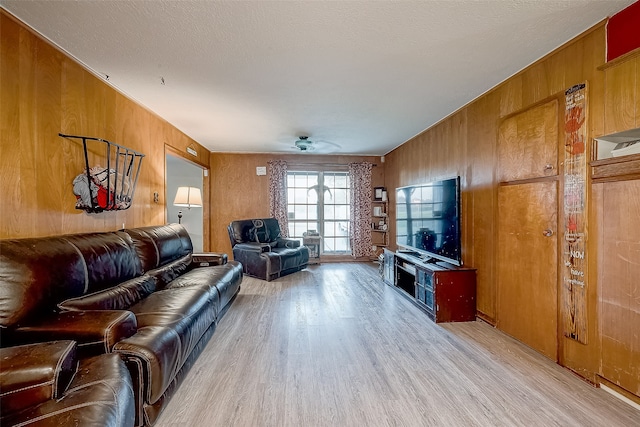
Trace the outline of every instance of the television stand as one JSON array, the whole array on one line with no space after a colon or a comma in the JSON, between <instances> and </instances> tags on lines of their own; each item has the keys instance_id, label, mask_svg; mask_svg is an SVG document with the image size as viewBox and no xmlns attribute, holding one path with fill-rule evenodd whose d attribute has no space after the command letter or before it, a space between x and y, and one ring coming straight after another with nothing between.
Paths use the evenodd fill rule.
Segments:
<instances>
[{"instance_id":1,"label":"television stand","mask_svg":"<svg viewBox=\"0 0 640 427\"><path fill-rule=\"evenodd\" d=\"M417 256L398 251L394 254L388 251L393 256L395 273L392 286L426 312L429 318L437 323L442 322L474 321L476 317L476 273L475 269L459 267L430 257L426 261Z\"/></svg>"}]
</instances>

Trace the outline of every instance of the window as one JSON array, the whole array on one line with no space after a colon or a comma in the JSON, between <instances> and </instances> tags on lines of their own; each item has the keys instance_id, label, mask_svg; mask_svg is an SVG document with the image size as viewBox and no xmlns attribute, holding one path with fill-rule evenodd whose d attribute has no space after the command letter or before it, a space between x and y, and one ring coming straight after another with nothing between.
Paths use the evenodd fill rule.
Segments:
<instances>
[{"instance_id":1,"label":"window","mask_svg":"<svg viewBox=\"0 0 640 427\"><path fill-rule=\"evenodd\" d=\"M291 238L302 239L303 233L309 230L317 230L323 238L323 254L331 254L350 253L349 213L350 201L350 180L347 172L287 172L289 234Z\"/></svg>"}]
</instances>

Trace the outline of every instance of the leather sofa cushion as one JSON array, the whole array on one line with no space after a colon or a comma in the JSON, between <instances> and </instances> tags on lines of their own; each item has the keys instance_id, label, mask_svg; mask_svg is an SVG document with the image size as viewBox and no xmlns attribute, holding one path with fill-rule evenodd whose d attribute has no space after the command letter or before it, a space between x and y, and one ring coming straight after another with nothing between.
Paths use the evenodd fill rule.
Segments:
<instances>
[{"instance_id":1,"label":"leather sofa cushion","mask_svg":"<svg viewBox=\"0 0 640 427\"><path fill-rule=\"evenodd\" d=\"M199 312L213 307L208 307L214 298L209 290L207 286L195 286L193 287L174 289L168 289L156 292L151 295L137 304L131 307L131 311L135 314L139 328L147 326L167 326L174 327L177 323L198 315Z\"/></svg>"},{"instance_id":2,"label":"leather sofa cushion","mask_svg":"<svg viewBox=\"0 0 640 427\"><path fill-rule=\"evenodd\" d=\"M145 272L152 270L191 253L193 249L192 243L187 231L183 226L176 224L171 224L163 226L157 226L145 227L123 230L132 237L135 249L142 264L142 268Z\"/></svg>"},{"instance_id":3,"label":"leather sofa cushion","mask_svg":"<svg viewBox=\"0 0 640 427\"><path fill-rule=\"evenodd\" d=\"M105 354L85 359L80 359L75 376L62 396L56 399L50 399L38 405L29 407L22 411L11 414L2 413L0 420L0 425L35 425L42 427L75 426L132 427L135 422L135 405L133 388L131 377L119 355L115 354Z\"/></svg>"},{"instance_id":4,"label":"leather sofa cushion","mask_svg":"<svg viewBox=\"0 0 640 427\"><path fill-rule=\"evenodd\" d=\"M147 274L154 277L157 281L157 289L163 289L172 281L186 272L191 267L192 259L192 254L188 254L180 258L160 267L150 270Z\"/></svg>"},{"instance_id":5,"label":"leather sofa cushion","mask_svg":"<svg viewBox=\"0 0 640 427\"><path fill-rule=\"evenodd\" d=\"M142 269L139 258L135 254L133 242L130 236L121 232L114 233L91 233L65 236L65 240L72 244L83 256L85 263L85 273L87 277L87 284L85 294L108 288L141 275Z\"/></svg>"},{"instance_id":6,"label":"leather sofa cushion","mask_svg":"<svg viewBox=\"0 0 640 427\"><path fill-rule=\"evenodd\" d=\"M224 308L238 291L243 278L242 265L236 261L228 261L226 264L218 266L196 268L179 277L169 284L168 289L172 289L196 286L206 285L219 295L219 304L220 308Z\"/></svg>"},{"instance_id":7,"label":"leather sofa cushion","mask_svg":"<svg viewBox=\"0 0 640 427\"><path fill-rule=\"evenodd\" d=\"M107 289L82 296L66 300L58 304L59 308L64 311L79 310L126 310L132 305L145 298L156 290L157 279L147 275L143 275Z\"/></svg>"},{"instance_id":8,"label":"leather sofa cushion","mask_svg":"<svg viewBox=\"0 0 640 427\"><path fill-rule=\"evenodd\" d=\"M7 240L0 240L0 295L0 326L7 328L14 327L41 313L52 310L58 301L83 294L87 286L85 265L82 255L69 243L62 238L42 238Z\"/></svg>"},{"instance_id":9,"label":"leather sofa cushion","mask_svg":"<svg viewBox=\"0 0 640 427\"><path fill-rule=\"evenodd\" d=\"M25 345L0 349L0 360L2 360L2 370L0 370L0 383L2 387L0 394L0 409L3 417L7 415L44 402L50 399L56 399L61 397L75 373L77 361L76 356L76 345L74 341L56 341L43 343Z\"/></svg>"}]
</instances>

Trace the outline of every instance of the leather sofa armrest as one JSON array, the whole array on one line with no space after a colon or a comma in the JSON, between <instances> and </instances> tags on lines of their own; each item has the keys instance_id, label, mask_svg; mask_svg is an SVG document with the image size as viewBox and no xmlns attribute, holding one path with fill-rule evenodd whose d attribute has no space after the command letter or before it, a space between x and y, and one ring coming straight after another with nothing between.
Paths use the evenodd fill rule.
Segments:
<instances>
[{"instance_id":1,"label":"leather sofa armrest","mask_svg":"<svg viewBox=\"0 0 640 427\"><path fill-rule=\"evenodd\" d=\"M282 248L297 248L301 246L301 244L299 240L294 239L282 238L278 238L276 242L276 243L275 247Z\"/></svg>"},{"instance_id":2,"label":"leather sofa armrest","mask_svg":"<svg viewBox=\"0 0 640 427\"><path fill-rule=\"evenodd\" d=\"M203 267L217 265L225 265L228 261L228 257L226 253L192 253L192 268Z\"/></svg>"},{"instance_id":3,"label":"leather sofa armrest","mask_svg":"<svg viewBox=\"0 0 640 427\"><path fill-rule=\"evenodd\" d=\"M77 365L76 350L76 342L66 340L16 346L0 349L0 358L2 365L0 372L0 411L4 416L47 401L60 398L68 386L76 372Z\"/></svg>"},{"instance_id":4,"label":"leather sofa armrest","mask_svg":"<svg viewBox=\"0 0 640 427\"><path fill-rule=\"evenodd\" d=\"M136 317L132 312L123 310L88 310L84 311L72 311L58 313L51 317L43 319L39 324L22 326L12 331L10 336L12 341L19 343L30 343L57 340L73 340L78 342L78 352L82 357L111 352L116 343L135 334L137 327Z\"/></svg>"},{"instance_id":5,"label":"leather sofa armrest","mask_svg":"<svg viewBox=\"0 0 640 427\"><path fill-rule=\"evenodd\" d=\"M260 253L267 252L271 252L271 245L266 243L249 242L251 243L238 243L232 248L236 250L241 250Z\"/></svg>"}]
</instances>

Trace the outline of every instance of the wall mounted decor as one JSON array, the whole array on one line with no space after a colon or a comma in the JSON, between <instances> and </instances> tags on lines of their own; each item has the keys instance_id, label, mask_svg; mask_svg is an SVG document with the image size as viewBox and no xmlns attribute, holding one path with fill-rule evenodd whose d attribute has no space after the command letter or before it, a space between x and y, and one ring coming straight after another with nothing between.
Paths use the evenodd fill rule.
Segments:
<instances>
[{"instance_id":1,"label":"wall mounted decor","mask_svg":"<svg viewBox=\"0 0 640 427\"><path fill-rule=\"evenodd\" d=\"M587 86L585 82L567 89L565 93L565 118L564 185L564 233L562 255L563 280L561 300L563 304L563 331L565 336L584 344L587 344L587 300L586 291L587 287L586 238L586 209L587 155L586 151L587 113Z\"/></svg>"},{"instance_id":2,"label":"wall mounted decor","mask_svg":"<svg viewBox=\"0 0 640 427\"><path fill-rule=\"evenodd\" d=\"M77 198L76 209L84 210L90 213L95 213L128 209L131 205L137 183L142 161L145 155L136 151L112 142L98 138L83 136L69 135L58 133L61 137L65 138L82 140L85 168L73 181L73 191ZM98 146L103 145L104 153L104 168L101 164L90 165L88 145L90 141L95 142Z\"/></svg>"}]
</instances>

